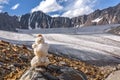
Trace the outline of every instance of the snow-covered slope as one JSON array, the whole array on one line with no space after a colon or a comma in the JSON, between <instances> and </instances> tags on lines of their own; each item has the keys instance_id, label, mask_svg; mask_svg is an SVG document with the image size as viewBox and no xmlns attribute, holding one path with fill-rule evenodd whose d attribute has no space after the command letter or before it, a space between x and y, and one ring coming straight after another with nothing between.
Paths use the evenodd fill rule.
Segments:
<instances>
[{"instance_id":1,"label":"snow-covered slope","mask_svg":"<svg viewBox=\"0 0 120 80\"><path fill-rule=\"evenodd\" d=\"M117 25L113 25L99 26L88 27L78 28L60 29L48 29L50 30L45 29L39 30L28 30L30 31L24 30L20 30L19 33L14 33L10 32L0 31L0 39L4 39L12 42L15 43L17 42L19 44L24 44L31 45L34 40L35 35L41 33L43 34L46 40L50 45L50 47L49 51L53 53L60 54L60 55L62 54L69 57L76 58L81 60L88 61L92 60L97 61L101 60L104 61L113 61L120 62L120 36L115 35L106 33L105 31L108 29L112 28L110 27L115 27L119 25L118 23Z\"/></svg>"},{"instance_id":2,"label":"snow-covered slope","mask_svg":"<svg viewBox=\"0 0 120 80\"><path fill-rule=\"evenodd\" d=\"M4 40L8 41L12 43L19 44L25 44L29 45L32 44L30 43L34 41L34 37L32 36L30 35L32 34L28 34L20 33L12 32L4 31L0 30L0 40Z\"/></svg>"}]
</instances>

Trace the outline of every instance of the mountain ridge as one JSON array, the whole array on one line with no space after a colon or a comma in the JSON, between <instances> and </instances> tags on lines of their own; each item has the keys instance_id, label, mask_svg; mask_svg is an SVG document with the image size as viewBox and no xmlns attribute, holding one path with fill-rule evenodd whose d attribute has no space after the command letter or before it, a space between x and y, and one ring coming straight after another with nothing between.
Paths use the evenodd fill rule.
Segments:
<instances>
[{"instance_id":1,"label":"mountain ridge","mask_svg":"<svg viewBox=\"0 0 120 80\"><path fill-rule=\"evenodd\" d=\"M1 26L0 24L0 29L2 30L6 30L15 31L16 28L23 29L29 29L46 28L63 28L78 27L89 26L96 25L113 24L119 24L120 22L120 2L118 5L111 7L106 8L102 10L100 10L98 9L91 13L87 15L84 15L76 17L71 18L65 17L52 17L46 14L41 11L34 12L32 13L28 13L23 15L19 18L18 16L12 16L8 15L8 13L7 12L3 13L0 13L0 17L2 14L2 18L0 18ZM5 16L9 16L9 17L11 20L9 21L8 17L7 17ZM6 26L4 26L5 24L3 23L6 23ZM12 25L13 26L8 26L8 25Z\"/></svg>"}]
</instances>

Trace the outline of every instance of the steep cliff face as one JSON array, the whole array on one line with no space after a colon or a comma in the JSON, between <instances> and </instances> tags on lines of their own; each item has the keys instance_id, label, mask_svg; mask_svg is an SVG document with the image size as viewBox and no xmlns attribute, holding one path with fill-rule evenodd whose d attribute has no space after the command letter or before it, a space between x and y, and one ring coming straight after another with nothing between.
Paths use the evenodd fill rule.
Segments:
<instances>
[{"instance_id":1,"label":"steep cliff face","mask_svg":"<svg viewBox=\"0 0 120 80\"><path fill-rule=\"evenodd\" d=\"M59 28L72 27L74 25L71 23L71 19L70 19L66 17L55 17L51 19L51 25L50 23L52 29L53 28Z\"/></svg>"},{"instance_id":2,"label":"steep cliff face","mask_svg":"<svg viewBox=\"0 0 120 80\"><path fill-rule=\"evenodd\" d=\"M17 16L9 16L7 12L3 13L0 13L0 30L14 31L16 31L16 28L19 28L20 26Z\"/></svg>"},{"instance_id":3,"label":"steep cliff face","mask_svg":"<svg viewBox=\"0 0 120 80\"><path fill-rule=\"evenodd\" d=\"M20 20L21 28L24 29L29 29L42 28L49 28L50 27L51 17L47 15L40 11L36 12L35 12L27 14L21 16Z\"/></svg>"},{"instance_id":4,"label":"steep cliff face","mask_svg":"<svg viewBox=\"0 0 120 80\"><path fill-rule=\"evenodd\" d=\"M89 15L84 15L82 16L76 17L71 19L74 27L77 26L82 26L80 27L85 26L82 24L85 24L87 20L88 16Z\"/></svg>"}]
</instances>

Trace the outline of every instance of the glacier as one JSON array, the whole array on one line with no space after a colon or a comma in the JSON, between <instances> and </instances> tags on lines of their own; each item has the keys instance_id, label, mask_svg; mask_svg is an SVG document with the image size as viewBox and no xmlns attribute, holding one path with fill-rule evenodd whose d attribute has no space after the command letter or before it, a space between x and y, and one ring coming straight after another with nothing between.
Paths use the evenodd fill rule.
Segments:
<instances>
[{"instance_id":1,"label":"glacier","mask_svg":"<svg viewBox=\"0 0 120 80\"><path fill-rule=\"evenodd\" d=\"M0 39L3 40L8 41L15 44L22 44L30 46L33 42L36 35L37 34L43 34L44 38L45 38L46 42L50 44L49 52L52 53L59 55L62 55L71 58L78 59L84 61L103 61L107 62L112 61L119 63L120 63L120 36L108 33L107 34L107 30L111 29L111 28L119 26L120 24L111 24L113 25L109 25L93 26L73 28L58 28L42 29L38 29L26 30L18 29L18 32L16 33L17 32L0 31Z\"/></svg>"}]
</instances>

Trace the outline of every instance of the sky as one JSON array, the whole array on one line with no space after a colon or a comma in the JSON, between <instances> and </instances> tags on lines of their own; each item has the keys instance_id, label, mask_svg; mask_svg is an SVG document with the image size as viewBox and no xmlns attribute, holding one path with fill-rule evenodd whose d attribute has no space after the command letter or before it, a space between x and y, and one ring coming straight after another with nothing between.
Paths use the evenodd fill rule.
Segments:
<instances>
[{"instance_id":1,"label":"sky","mask_svg":"<svg viewBox=\"0 0 120 80\"><path fill-rule=\"evenodd\" d=\"M0 0L0 12L7 12L11 15L15 15L20 16L27 13L31 13L35 11L41 11L51 16L55 17L59 16L66 17L76 17L81 15L88 14L96 10L97 9L103 9L108 7L118 5L116 4L120 3L120 0Z\"/></svg>"}]
</instances>

